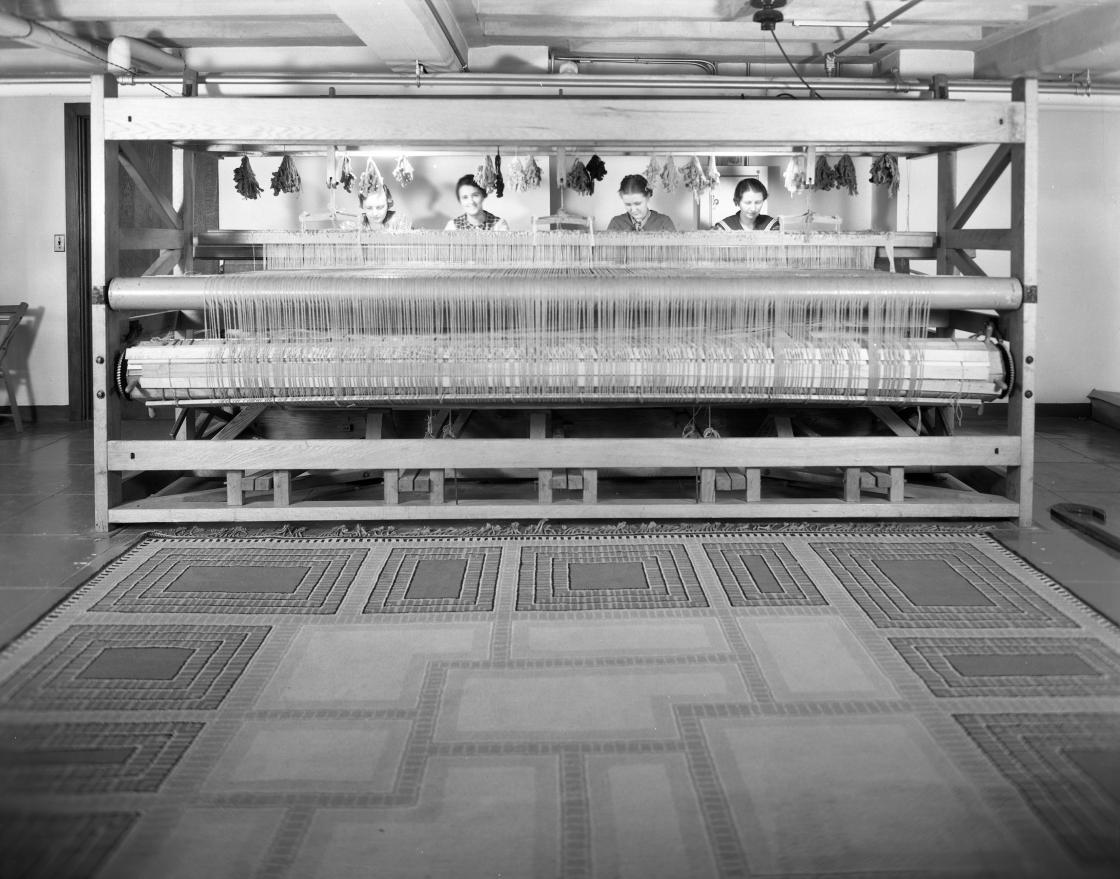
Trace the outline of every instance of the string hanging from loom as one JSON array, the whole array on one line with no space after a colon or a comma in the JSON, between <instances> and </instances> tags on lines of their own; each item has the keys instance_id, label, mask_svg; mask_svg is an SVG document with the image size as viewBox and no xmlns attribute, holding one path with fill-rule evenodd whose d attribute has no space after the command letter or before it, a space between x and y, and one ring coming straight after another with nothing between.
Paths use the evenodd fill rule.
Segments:
<instances>
[{"instance_id":1,"label":"string hanging from loom","mask_svg":"<svg viewBox=\"0 0 1120 879\"><path fill-rule=\"evenodd\" d=\"M827 275L745 274L715 269L704 273L600 267L591 286L584 270L554 267L541 270L374 271L272 272L225 276L208 287L204 311L206 335L222 350L205 364L206 382L234 393L273 397L298 394L341 399L369 393L403 399L662 399L671 398L758 400L793 398L903 399L920 389L922 355L912 342L924 335L930 306L924 297L899 289L855 295L829 291Z\"/></svg>"}]
</instances>

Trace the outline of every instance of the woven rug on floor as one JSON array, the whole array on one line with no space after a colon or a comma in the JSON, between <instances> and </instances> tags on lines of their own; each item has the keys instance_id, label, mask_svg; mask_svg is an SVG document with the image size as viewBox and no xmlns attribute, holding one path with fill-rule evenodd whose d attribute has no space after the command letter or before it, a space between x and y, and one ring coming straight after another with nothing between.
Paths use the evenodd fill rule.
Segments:
<instances>
[{"instance_id":1,"label":"woven rug on floor","mask_svg":"<svg viewBox=\"0 0 1120 879\"><path fill-rule=\"evenodd\" d=\"M806 531L310 537L150 537L110 565L0 656L0 875L7 877L346 879L353 877L925 877L1112 877L1120 870L1120 632L981 532L856 529Z\"/></svg>"}]
</instances>

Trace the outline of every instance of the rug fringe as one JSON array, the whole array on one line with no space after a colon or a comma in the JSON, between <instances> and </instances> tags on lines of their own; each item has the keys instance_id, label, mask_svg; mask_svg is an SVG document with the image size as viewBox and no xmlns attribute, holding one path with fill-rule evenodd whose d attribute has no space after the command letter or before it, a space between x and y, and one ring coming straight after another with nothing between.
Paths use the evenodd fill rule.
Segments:
<instances>
[{"instance_id":1,"label":"rug fringe","mask_svg":"<svg viewBox=\"0 0 1120 879\"><path fill-rule=\"evenodd\" d=\"M222 528L193 526L147 532L150 537L185 539L257 538L278 539L397 537L504 537L625 535L721 533L745 534L858 532L863 533L986 533L996 526L992 523L973 521L914 521L898 522L804 521L698 522L694 521L672 522L557 523L546 518L533 523L510 522L438 527L423 525L394 525L357 522L351 525L309 525L251 528L240 525Z\"/></svg>"}]
</instances>

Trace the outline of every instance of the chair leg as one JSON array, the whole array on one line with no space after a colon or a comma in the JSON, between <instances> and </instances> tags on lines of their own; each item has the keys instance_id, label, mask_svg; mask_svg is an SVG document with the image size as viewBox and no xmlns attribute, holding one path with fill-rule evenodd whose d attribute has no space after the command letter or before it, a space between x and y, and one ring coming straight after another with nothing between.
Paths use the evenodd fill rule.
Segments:
<instances>
[{"instance_id":1,"label":"chair leg","mask_svg":"<svg viewBox=\"0 0 1120 879\"><path fill-rule=\"evenodd\" d=\"M11 383L10 377L6 371L0 370L7 392L12 415L14 422L16 432L22 432L22 422L16 398L16 395Z\"/></svg>"}]
</instances>

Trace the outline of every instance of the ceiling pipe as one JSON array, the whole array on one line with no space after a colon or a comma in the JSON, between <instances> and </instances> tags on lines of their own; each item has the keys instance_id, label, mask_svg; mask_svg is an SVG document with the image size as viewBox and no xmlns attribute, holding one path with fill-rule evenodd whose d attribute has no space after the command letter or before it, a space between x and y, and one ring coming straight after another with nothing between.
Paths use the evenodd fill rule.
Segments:
<instances>
[{"instance_id":1,"label":"ceiling pipe","mask_svg":"<svg viewBox=\"0 0 1120 879\"><path fill-rule=\"evenodd\" d=\"M532 74L487 74L447 73L423 75L418 84L415 76L379 75L375 76L208 74L205 84L216 86L269 87L295 86L375 89L388 89L422 96L427 92L476 88L508 88L523 91L529 96L563 90L567 95L571 90L652 89L690 91L701 93L738 93L777 92L804 88L796 77L780 78L713 76L670 77L654 75L641 76ZM894 79L862 77L805 77L819 91L864 93L923 94L930 92L930 79ZM1012 80L950 79L948 85L950 94L960 94L1010 91ZM89 78L61 75L53 77L0 77L0 85L89 85ZM1083 95L1085 91L1084 83L1071 79L1039 80L1039 92L1049 94ZM161 84L176 85L180 80L171 76L150 75L135 78L135 85ZM1120 83L1096 82L1092 83L1092 95L1120 95Z\"/></svg>"},{"instance_id":2,"label":"ceiling pipe","mask_svg":"<svg viewBox=\"0 0 1120 879\"><path fill-rule=\"evenodd\" d=\"M106 47L101 43L96 43L80 37L55 31L36 22L5 13L0 12L0 37L26 43L87 62L92 58L104 62L106 55Z\"/></svg>"},{"instance_id":3,"label":"ceiling pipe","mask_svg":"<svg viewBox=\"0 0 1120 879\"><path fill-rule=\"evenodd\" d=\"M182 59L170 54L151 44L125 36L118 36L111 41L108 47L107 60L109 73L116 75L126 72L134 74L168 72L182 73L185 69L185 63Z\"/></svg>"},{"instance_id":4,"label":"ceiling pipe","mask_svg":"<svg viewBox=\"0 0 1120 879\"><path fill-rule=\"evenodd\" d=\"M554 62L597 63L630 63L654 65L668 65L679 64L696 66L713 76L718 75L718 68L716 63L706 59L640 57L628 56L592 55L555 55L551 57Z\"/></svg>"}]
</instances>

